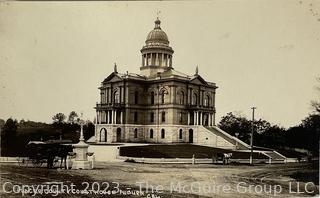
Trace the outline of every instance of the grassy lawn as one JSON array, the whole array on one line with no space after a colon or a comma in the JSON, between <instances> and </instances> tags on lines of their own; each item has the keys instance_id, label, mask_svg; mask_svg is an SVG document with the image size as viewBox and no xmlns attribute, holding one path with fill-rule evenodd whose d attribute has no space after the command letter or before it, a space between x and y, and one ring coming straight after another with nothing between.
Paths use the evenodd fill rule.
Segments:
<instances>
[{"instance_id":1,"label":"grassy lawn","mask_svg":"<svg viewBox=\"0 0 320 198\"><path fill-rule=\"evenodd\" d=\"M138 146L120 147L120 156L134 157L157 158L192 158L193 155L195 155L195 158L212 158L213 153L219 154L228 153L233 153L232 158L237 159L249 159L250 153L248 152L235 151L224 149L196 145L186 144L178 144L174 145L172 144L168 145L164 144L163 145L157 144L156 145ZM258 154L259 153L254 153L254 159L268 158L266 156Z\"/></svg>"}]
</instances>

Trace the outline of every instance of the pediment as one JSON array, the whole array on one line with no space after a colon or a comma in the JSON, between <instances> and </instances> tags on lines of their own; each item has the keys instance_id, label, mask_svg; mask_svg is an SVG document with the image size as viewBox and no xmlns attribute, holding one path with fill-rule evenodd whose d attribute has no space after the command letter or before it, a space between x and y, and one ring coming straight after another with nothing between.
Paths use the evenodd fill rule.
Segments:
<instances>
[{"instance_id":1,"label":"pediment","mask_svg":"<svg viewBox=\"0 0 320 198\"><path fill-rule=\"evenodd\" d=\"M190 80L191 83L199 85L208 85L208 83L199 75L196 76Z\"/></svg>"},{"instance_id":2,"label":"pediment","mask_svg":"<svg viewBox=\"0 0 320 198\"><path fill-rule=\"evenodd\" d=\"M103 83L116 82L124 80L116 73L114 72L112 73L111 73L108 77L104 79Z\"/></svg>"}]
</instances>

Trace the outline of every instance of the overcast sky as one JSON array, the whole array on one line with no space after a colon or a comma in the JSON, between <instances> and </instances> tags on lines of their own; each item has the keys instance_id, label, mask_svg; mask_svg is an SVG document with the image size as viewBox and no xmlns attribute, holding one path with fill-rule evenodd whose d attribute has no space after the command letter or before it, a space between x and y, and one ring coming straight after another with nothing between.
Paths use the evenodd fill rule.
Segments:
<instances>
[{"instance_id":1,"label":"overcast sky","mask_svg":"<svg viewBox=\"0 0 320 198\"><path fill-rule=\"evenodd\" d=\"M153 29L158 10L162 11L160 17L162 29L167 33L172 47L175 51L173 58L173 66L176 70L192 75L195 71L195 66L199 65L199 74L208 81L217 83L218 88L216 98L217 119L229 112L236 112L251 118L251 106L257 106L256 116L285 127L296 125L311 112L310 101L319 98L314 88L316 84L315 78L320 75L320 1L271 0L257 1L209 1L195 2L191 1L161 2L10 2L0 2L0 118L5 119L9 117L39 121L51 122L54 114L60 112L67 114L71 111L83 112L85 117L92 120L95 115L94 107L99 98L98 86L113 70L113 63L117 63L119 72L128 72L138 73L141 62L140 50L144 44L148 32Z\"/></svg>"}]
</instances>

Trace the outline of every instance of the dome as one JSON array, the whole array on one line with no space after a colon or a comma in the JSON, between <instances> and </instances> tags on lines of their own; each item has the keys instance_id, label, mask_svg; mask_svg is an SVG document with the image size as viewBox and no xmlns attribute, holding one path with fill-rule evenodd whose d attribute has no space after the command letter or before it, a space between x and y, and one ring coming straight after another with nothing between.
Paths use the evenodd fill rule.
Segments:
<instances>
[{"instance_id":1,"label":"dome","mask_svg":"<svg viewBox=\"0 0 320 198\"><path fill-rule=\"evenodd\" d=\"M146 44L163 44L167 45L169 44L169 40L167 34L161 29L160 24L161 22L158 18L155 22L155 28L150 32L149 33L146 39Z\"/></svg>"}]
</instances>

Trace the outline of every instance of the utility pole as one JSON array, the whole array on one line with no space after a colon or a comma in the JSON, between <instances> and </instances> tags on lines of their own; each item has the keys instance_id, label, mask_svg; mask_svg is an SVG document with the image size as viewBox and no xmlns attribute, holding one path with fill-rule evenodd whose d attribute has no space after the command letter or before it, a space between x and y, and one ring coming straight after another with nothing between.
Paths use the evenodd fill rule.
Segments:
<instances>
[{"instance_id":1,"label":"utility pole","mask_svg":"<svg viewBox=\"0 0 320 198\"><path fill-rule=\"evenodd\" d=\"M254 125L254 115L256 107L252 107L251 110L252 108L252 122L251 135L250 148L251 146L250 159L250 165L254 164L253 163L253 141Z\"/></svg>"}]
</instances>

